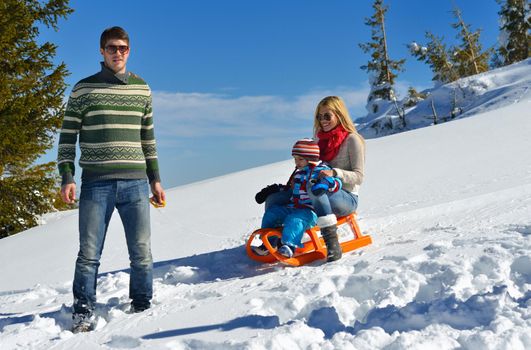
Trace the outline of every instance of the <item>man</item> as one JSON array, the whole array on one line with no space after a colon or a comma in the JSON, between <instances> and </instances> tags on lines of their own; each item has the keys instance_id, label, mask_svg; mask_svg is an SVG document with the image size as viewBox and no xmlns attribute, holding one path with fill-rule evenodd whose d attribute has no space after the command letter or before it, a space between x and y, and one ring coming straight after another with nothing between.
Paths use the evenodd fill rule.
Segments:
<instances>
[{"instance_id":1,"label":"man","mask_svg":"<svg viewBox=\"0 0 531 350\"><path fill-rule=\"evenodd\" d=\"M120 26L105 29L100 38L100 52L103 57L100 72L82 80L75 85L68 101L59 141L58 165L62 180L61 196L65 203L74 203L76 194L76 185L74 181L74 164L78 134L81 153L79 164L83 170L81 179L82 183L79 205L79 232L80 246L76 263L73 287L73 332L90 331L94 326L94 311L96 299L96 280L106 233L114 208L118 210L124 227L131 267L129 296L132 300L130 312L141 312L149 308L152 296L152 260L150 242L149 199L148 178L155 203L161 205L165 204L165 193L160 183L158 164L153 125L151 92L147 84L136 75L127 71L126 66L130 51L128 34Z\"/></svg>"}]
</instances>

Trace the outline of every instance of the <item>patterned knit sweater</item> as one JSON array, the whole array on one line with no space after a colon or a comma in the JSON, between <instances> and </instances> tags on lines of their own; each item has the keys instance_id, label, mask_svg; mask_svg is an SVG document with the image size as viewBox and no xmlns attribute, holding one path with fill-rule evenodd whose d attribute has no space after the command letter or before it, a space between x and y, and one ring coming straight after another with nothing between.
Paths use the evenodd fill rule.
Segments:
<instances>
[{"instance_id":1,"label":"patterned knit sweater","mask_svg":"<svg viewBox=\"0 0 531 350\"><path fill-rule=\"evenodd\" d=\"M121 75L115 74L102 64L102 70L98 73L82 80L75 85L69 98L60 134L58 152L58 166L63 184L74 183L76 147L78 136L81 154L79 164L83 168L82 181L86 182L98 180L117 179L140 179L148 177L150 182L160 181L153 125L151 92L149 86L139 77L129 72Z\"/></svg>"}]
</instances>

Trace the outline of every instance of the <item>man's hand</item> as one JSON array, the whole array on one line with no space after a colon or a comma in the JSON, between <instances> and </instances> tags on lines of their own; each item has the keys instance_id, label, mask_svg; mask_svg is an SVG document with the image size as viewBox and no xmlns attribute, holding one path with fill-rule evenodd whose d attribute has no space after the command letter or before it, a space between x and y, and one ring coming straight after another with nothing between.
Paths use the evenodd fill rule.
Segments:
<instances>
[{"instance_id":1,"label":"man's hand","mask_svg":"<svg viewBox=\"0 0 531 350\"><path fill-rule=\"evenodd\" d=\"M152 183L151 184L151 190L154 198L159 205L164 205L166 201L165 197L165 193L160 183L161 182L154 182Z\"/></svg>"},{"instance_id":2,"label":"man's hand","mask_svg":"<svg viewBox=\"0 0 531 350\"><path fill-rule=\"evenodd\" d=\"M64 185L61 188L61 197L63 201L64 202L68 204L72 204L75 202L76 196L76 185L75 183L72 183Z\"/></svg>"}]
</instances>

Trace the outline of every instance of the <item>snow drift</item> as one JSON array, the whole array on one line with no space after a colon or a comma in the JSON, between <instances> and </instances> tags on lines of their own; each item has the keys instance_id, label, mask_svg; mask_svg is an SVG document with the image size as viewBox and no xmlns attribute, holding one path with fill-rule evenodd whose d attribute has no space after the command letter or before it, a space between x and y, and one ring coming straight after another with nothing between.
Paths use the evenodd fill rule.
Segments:
<instances>
[{"instance_id":1,"label":"snow drift","mask_svg":"<svg viewBox=\"0 0 531 350\"><path fill-rule=\"evenodd\" d=\"M396 104L392 102L379 101L380 108L377 113L370 113L366 116L357 120L360 132L367 138L379 137L468 117L516 103L523 100L529 100L531 93L530 87L531 83L531 58L521 62L476 75L460 79L454 82L442 85L421 92L428 96L413 107L407 107L408 97L404 98ZM405 127L399 116L398 107L405 115Z\"/></svg>"}]
</instances>

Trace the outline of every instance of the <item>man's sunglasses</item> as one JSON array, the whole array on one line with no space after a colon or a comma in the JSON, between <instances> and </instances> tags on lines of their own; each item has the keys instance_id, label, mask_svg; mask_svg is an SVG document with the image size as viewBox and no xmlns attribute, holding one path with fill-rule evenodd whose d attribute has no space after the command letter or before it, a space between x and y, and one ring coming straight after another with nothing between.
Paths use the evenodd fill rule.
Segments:
<instances>
[{"instance_id":1,"label":"man's sunglasses","mask_svg":"<svg viewBox=\"0 0 531 350\"><path fill-rule=\"evenodd\" d=\"M317 115L316 118L318 121L332 121L330 120L334 117L329 113L326 113L322 115Z\"/></svg>"},{"instance_id":2,"label":"man's sunglasses","mask_svg":"<svg viewBox=\"0 0 531 350\"><path fill-rule=\"evenodd\" d=\"M129 46L123 45L109 45L105 47L105 51L110 54L114 54L118 51L122 54L124 54L128 52L129 50Z\"/></svg>"}]
</instances>

